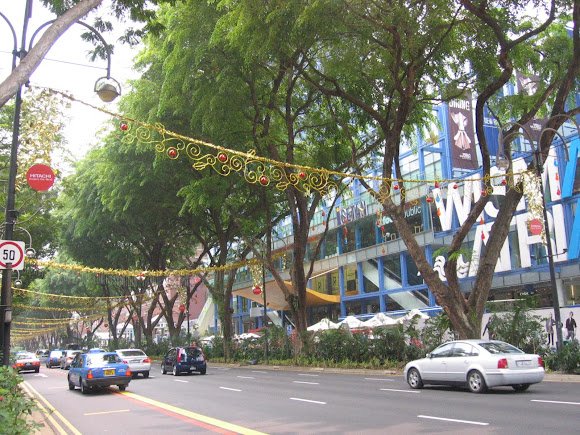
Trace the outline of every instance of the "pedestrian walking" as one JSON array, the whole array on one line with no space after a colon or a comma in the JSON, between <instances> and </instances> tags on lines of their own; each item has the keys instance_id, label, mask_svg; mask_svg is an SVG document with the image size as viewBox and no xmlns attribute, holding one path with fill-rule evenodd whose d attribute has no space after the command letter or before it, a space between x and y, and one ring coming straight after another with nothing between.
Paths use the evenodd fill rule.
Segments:
<instances>
[{"instance_id":1,"label":"pedestrian walking","mask_svg":"<svg viewBox=\"0 0 580 435\"><path fill-rule=\"evenodd\" d=\"M548 338L547 345L550 346L554 346L554 333L555 319L554 321L553 316L550 312L550 317L546 319L545 328Z\"/></svg>"},{"instance_id":2,"label":"pedestrian walking","mask_svg":"<svg viewBox=\"0 0 580 435\"><path fill-rule=\"evenodd\" d=\"M573 317L573 313L572 310L569 314L569 316L566 320L565 325L567 331L567 335L566 339L572 341L576 340L575 339L575 333L577 326L575 319Z\"/></svg>"}]
</instances>

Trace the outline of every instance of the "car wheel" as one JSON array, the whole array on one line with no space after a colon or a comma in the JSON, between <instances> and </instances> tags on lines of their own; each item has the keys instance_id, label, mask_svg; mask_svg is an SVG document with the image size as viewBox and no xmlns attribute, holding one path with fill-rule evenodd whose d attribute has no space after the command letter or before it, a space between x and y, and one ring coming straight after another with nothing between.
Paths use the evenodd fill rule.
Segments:
<instances>
[{"instance_id":1,"label":"car wheel","mask_svg":"<svg viewBox=\"0 0 580 435\"><path fill-rule=\"evenodd\" d=\"M37 368L36 370L35 368L35 373L39 373L39 368Z\"/></svg>"},{"instance_id":2,"label":"car wheel","mask_svg":"<svg viewBox=\"0 0 580 435\"><path fill-rule=\"evenodd\" d=\"M80 383L81 393L84 394L88 394L89 390L89 387L84 383L82 379L81 378Z\"/></svg>"},{"instance_id":3,"label":"car wheel","mask_svg":"<svg viewBox=\"0 0 580 435\"><path fill-rule=\"evenodd\" d=\"M468 374L467 380L468 386L471 392L476 393L484 393L487 389L486 385L485 380L480 372L476 370L471 370Z\"/></svg>"},{"instance_id":4,"label":"car wheel","mask_svg":"<svg viewBox=\"0 0 580 435\"><path fill-rule=\"evenodd\" d=\"M522 392L527 390L530 386L530 384L519 384L515 385L512 385L512 388L517 392Z\"/></svg>"},{"instance_id":5,"label":"car wheel","mask_svg":"<svg viewBox=\"0 0 580 435\"><path fill-rule=\"evenodd\" d=\"M419 389L423 388L423 382L421 376L419 372L416 368L412 368L408 371L407 376L407 381L409 385L412 389Z\"/></svg>"},{"instance_id":6,"label":"car wheel","mask_svg":"<svg viewBox=\"0 0 580 435\"><path fill-rule=\"evenodd\" d=\"M121 391L125 391L126 389L126 385L118 385L119 390Z\"/></svg>"},{"instance_id":7,"label":"car wheel","mask_svg":"<svg viewBox=\"0 0 580 435\"><path fill-rule=\"evenodd\" d=\"M147 371L143 372L143 374L144 378L148 378L149 376L149 371Z\"/></svg>"},{"instance_id":8,"label":"car wheel","mask_svg":"<svg viewBox=\"0 0 580 435\"><path fill-rule=\"evenodd\" d=\"M162 364L161 368L161 372L162 374L166 374L167 373L166 368L164 364Z\"/></svg>"},{"instance_id":9,"label":"car wheel","mask_svg":"<svg viewBox=\"0 0 580 435\"><path fill-rule=\"evenodd\" d=\"M69 390L75 390L75 386L74 383L71 382L70 377L69 375L68 380L68 384Z\"/></svg>"},{"instance_id":10,"label":"car wheel","mask_svg":"<svg viewBox=\"0 0 580 435\"><path fill-rule=\"evenodd\" d=\"M173 376L179 376L180 373L179 372L177 369L177 367L175 364L173 367Z\"/></svg>"},{"instance_id":11,"label":"car wheel","mask_svg":"<svg viewBox=\"0 0 580 435\"><path fill-rule=\"evenodd\" d=\"M206 368L202 369L201 368L200 373L201 375L205 375L206 373Z\"/></svg>"}]
</instances>

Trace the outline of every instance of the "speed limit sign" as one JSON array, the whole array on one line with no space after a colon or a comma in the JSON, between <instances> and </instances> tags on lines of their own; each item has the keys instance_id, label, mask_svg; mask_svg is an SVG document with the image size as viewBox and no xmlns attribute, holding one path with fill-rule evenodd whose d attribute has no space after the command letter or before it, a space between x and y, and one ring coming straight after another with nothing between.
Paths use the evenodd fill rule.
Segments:
<instances>
[{"instance_id":1,"label":"speed limit sign","mask_svg":"<svg viewBox=\"0 0 580 435\"><path fill-rule=\"evenodd\" d=\"M24 257L25 243L21 241L0 240L0 269L6 269L8 264L11 264L11 269L18 270L22 270L24 267Z\"/></svg>"}]
</instances>

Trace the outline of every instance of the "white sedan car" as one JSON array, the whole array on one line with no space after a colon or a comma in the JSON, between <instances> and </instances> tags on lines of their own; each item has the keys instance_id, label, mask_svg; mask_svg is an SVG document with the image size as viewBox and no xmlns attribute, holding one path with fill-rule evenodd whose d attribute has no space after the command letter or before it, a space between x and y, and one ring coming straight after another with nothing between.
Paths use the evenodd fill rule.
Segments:
<instances>
[{"instance_id":1,"label":"white sedan car","mask_svg":"<svg viewBox=\"0 0 580 435\"><path fill-rule=\"evenodd\" d=\"M414 389L420 389L425 384L448 385L467 385L470 390L475 393L483 393L489 388L499 386L510 386L516 391L526 391L531 384L542 382L544 375L544 364L542 358L538 355L525 353L519 349L505 342L484 340L461 340L444 343L422 359L411 361L405 366L404 375L410 387Z\"/></svg>"},{"instance_id":2,"label":"white sedan car","mask_svg":"<svg viewBox=\"0 0 580 435\"><path fill-rule=\"evenodd\" d=\"M115 351L123 361L124 363L128 364L129 367L135 378L141 372L145 378L148 378L149 376L151 366L151 362L150 358L146 355L144 351L139 349L119 349Z\"/></svg>"}]
</instances>

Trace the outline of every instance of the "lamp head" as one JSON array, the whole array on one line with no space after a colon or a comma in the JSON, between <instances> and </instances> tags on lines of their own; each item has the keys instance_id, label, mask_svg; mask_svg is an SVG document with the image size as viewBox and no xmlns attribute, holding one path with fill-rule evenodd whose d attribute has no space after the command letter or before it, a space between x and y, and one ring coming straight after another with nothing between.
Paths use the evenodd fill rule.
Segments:
<instances>
[{"instance_id":1,"label":"lamp head","mask_svg":"<svg viewBox=\"0 0 580 435\"><path fill-rule=\"evenodd\" d=\"M114 79L110 77L100 77L95 83L94 90L103 102L111 102L117 98L121 93L121 88L119 83Z\"/></svg>"},{"instance_id":2,"label":"lamp head","mask_svg":"<svg viewBox=\"0 0 580 435\"><path fill-rule=\"evenodd\" d=\"M508 169L510 164L509 160L504 156L502 155L503 156L498 156L496 160L496 167L501 170L505 170L504 171Z\"/></svg>"}]
</instances>

